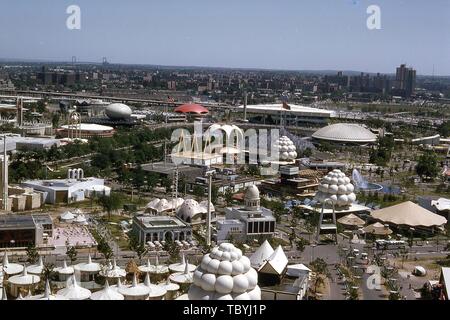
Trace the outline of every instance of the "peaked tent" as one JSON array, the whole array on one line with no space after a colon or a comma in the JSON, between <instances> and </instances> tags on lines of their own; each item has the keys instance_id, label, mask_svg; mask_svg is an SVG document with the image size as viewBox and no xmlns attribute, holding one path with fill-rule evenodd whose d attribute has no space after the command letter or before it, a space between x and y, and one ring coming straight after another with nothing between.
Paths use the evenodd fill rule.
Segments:
<instances>
[{"instance_id":1,"label":"peaked tent","mask_svg":"<svg viewBox=\"0 0 450 320\"><path fill-rule=\"evenodd\" d=\"M274 250L270 244L266 239L259 248L252 254L250 258L251 266L257 269L262 266L266 259L267 260L274 252Z\"/></svg>"},{"instance_id":2,"label":"peaked tent","mask_svg":"<svg viewBox=\"0 0 450 320\"><path fill-rule=\"evenodd\" d=\"M263 264L259 269L258 272L263 273L273 274L278 276L282 275L288 264L288 259L285 254L280 244L275 251L272 254Z\"/></svg>"}]
</instances>

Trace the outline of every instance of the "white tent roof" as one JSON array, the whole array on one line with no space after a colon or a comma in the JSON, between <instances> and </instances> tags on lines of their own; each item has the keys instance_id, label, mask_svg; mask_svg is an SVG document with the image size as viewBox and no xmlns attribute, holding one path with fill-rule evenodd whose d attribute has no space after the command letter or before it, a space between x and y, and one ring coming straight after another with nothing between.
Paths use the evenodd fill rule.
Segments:
<instances>
[{"instance_id":1,"label":"white tent roof","mask_svg":"<svg viewBox=\"0 0 450 320\"><path fill-rule=\"evenodd\" d=\"M22 272L24 267L22 265L14 263L9 263L8 254L7 256L7 251L5 250L2 264L2 268L4 272L8 275L14 275L18 274Z\"/></svg>"},{"instance_id":2,"label":"white tent roof","mask_svg":"<svg viewBox=\"0 0 450 320\"><path fill-rule=\"evenodd\" d=\"M27 272L31 274L38 275L40 275L42 272L44 266L43 263L42 257L40 255L38 263L35 265L31 265L27 267Z\"/></svg>"},{"instance_id":3,"label":"white tent roof","mask_svg":"<svg viewBox=\"0 0 450 320\"><path fill-rule=\"evenodd\" d=\"M88 262L86 263L80 263L76 265L75 265L74 269L83 272L91 272L89 273L99 272L101 269L100 265L101 264L92 262L91 256L89 254L88 257Z\"/></svg>"},{"instance_id":4,"label":"white tent roof","mask_svg":"<svg viewBox=\"0 0 450 320\"><path fill-rule=\"evenodd\" d=\"M303 264L296 264L292 265L288 265L287 268L286 274L289 276L295 277L299 277L301 275L307 274L311 272L311 270Z\"/></svg>"},{"instance_id":5,"label":"white tent roof","mask_svg":"<svg viewBox=\"0 0 450 320\"><path fill-rule=\"evenodd\" d=\"M133 279L132 285L130 286L121 286L118 290L119 293L125 296L148 296L150 292L150 288L147 286L143 284L138 284L137 277L136 279L136 274L134 274Z\"/></svg>"},{"instance_id":6,"label":"white tent roof","mask_svg":"<svg viewBox=\"0 0 450 320\"><path fill-rule=\"evenodd\" d=\"M27 273L27 270L24 266L22 274L13 276L8 279L8 282L15 285L29 285L36 284L40 282L40 277L36 275L31 275Z\"/></svg>"},{"instance_id":7,"label":"white tent roof","mask_svg":"<svg viewBox=\"0 0 450 320\"><path fill-rule=\"evenodd\" d=\"M150 276L149 273L147 273L145 278L144 285L146 286L150 289L149 296L151 298L161 297L165 295L167 292L168 291L164 288L160 286L152 284L150 280Z\"/></svg>"},{"instance_id":8,"label":"white tent roof","mask_svg":"<svg viewBox=\"0 0 450 320\"><path fill-rule=\"evenodd\" d=\"M75 214L80 215L78 214L83 214L83 212L80 208L76 208L73 212Z\"/></svg>"},{"instance_id":9,"label":"white tent roof","mask_svg":"<svg viewBox=\"0 0 450 320\"><path fill-rule=\"evenodd\" d=\"M87 222L87 220L85 216L84 217L84 213L83 215L82 213L78 215L73 221L75 223L79 223L83 224Z\"/></svg>"},{"instance_id":10,"label":"white tent roof","mask_svg":"<svg viewBox=\"0 0 450 320\"><path fill-rule=\"evenodd\" d=\"M410 201L407 201L396 205L381 209L373 211L370 215L374 218L382 221L386 223L390 223L398 225L405 225L413 227L425 227L440 226L447 223L447 219L428 210Z\"/></svg>"},{"instance_id":11,"label":"white tent roof","mask_svg":"<svg viewBox=\"0 0 450 320\"><path fill-rule=\"evenodd\" d=\"M288 259L285 254L280 244L275 251L273 253L267 260L260 268L258 271L264 273L274 273L280 275L282 274L288 263Z\"/></svg>"},{"instance_id":12,"label":"white tent roof","mask_svg":"<svg viewBox=\"0 0 450 320\"><path fill-rule=\"evenodd\" d=\"M267 259L273 254L274 250L270 244L266 239L259 248L252 254L250 258L251 266L255 268L259 268L264 262Z\"/></svg>"},{"instance_id":13,"label":"white tent roof","mask_svg":"<svg viewBox=\"0 0 450 320\"><path fill-rule=\"evenodd\" d=\"M71 266L67 266L66 260L63 261L63 266L59 268L55 268L55 271L61 274L70 275L74 273L74 268Z\"/></svg>"},{"instance_id":14,"label":"white tent roof","mask_svg":"<svg viewBox=\"0 0 450 320\"><path fill-rule=\"evenodd\" d=\"M186 261L185 268L184 272L178 272L174 273L169 276L170 281L180 284L186 284L193 283L193 272L189 272L189 265L188 261Z\"/></svg>"},{"instance_id":15,"label":"white tent roof","mask_svg":"<svg viewBox=\"0 0 450 320\"><path fill-rule=\"evenodd\" d=\"M173 283L172 284L169 278L168 277L165 283L158 284L168 291L178 291L180 288L181 287L177 284Z\"/></svg>"},{"instance_id":16,"label":"white tent roof","mask_svg":"<svg viewBox=\"0 0 450 320\"><path fill-rule=\"evenodd\" d=\"M173 199L168 200L163 198L163 199L156 198L148 203L146 206L147 209L151 209L156 211L159 213L170 210L174 209L176 210L177 209L183 204L184 200L183 198L179 198Z\"/></svg>"},{"instance_id":17,"label":"white tent roof","mask_svg":"<svg viewBox=\"0 0 450 320\"><path fill-rule=\"evenodd\" d=\"M90 290L80 287L77 283L75 276L71 276L70 281L68 281L69 285L65 288L58 291L57 294L62 296L70 300L85 300L90 298L91 294Z\"/></svg>"},{"instance_id":18,"label":"white tent roof","mask_svg":"<svg viewBox=\"0 0 450 320\"><path fill-rule=\"evenodd\" d=\"M178 263L173 264L169 265L169 270L172 272L184 272L186 268L186 261L184 253L183 252L181 259L182 260ZM192 264L188 264L187 269L188 267L188 272L193 272L196 268L196 266Z\"/></svg>"},{"instance_id":19,"label":"white tent roof","mask_svg":"<svg viewBox=\"0 0 450 320\"><path fill-rule=\"evenodd\" d=\"M91 295L90 299L93 300L124 300L124 296L115 290L110 287L108 281L106 281L104 288L100 291L95 292Z\"/></svg>"},{"instance_id":20,"label":"white tent roof","mask_svg":"<svg viewBox=\"0 0 450 320\"><path fill-rule=\"evenodd\" d=\"M75 216L72 212L68 211L65 212L60 215L60 218L63 220L72 220L76 217Z\"/></svg>"}]
</instances>

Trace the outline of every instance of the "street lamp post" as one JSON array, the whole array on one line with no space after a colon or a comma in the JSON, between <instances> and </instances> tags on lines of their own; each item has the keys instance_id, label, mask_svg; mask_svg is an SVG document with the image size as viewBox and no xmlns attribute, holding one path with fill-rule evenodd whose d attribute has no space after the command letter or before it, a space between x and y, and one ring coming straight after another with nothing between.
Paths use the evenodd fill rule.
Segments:
<instances>
[{"instance_id":1,"label":"street lamp post","mask_svg":"<svg viewBox=\"0 0 450 320\"><path fill-rule=\"evenodd\" d=\"M205 173L205 176L209 178L208 181L208 197L207 210L206 225L207 223L206 230L206 240L207 246L211 246L211 200L212 180L212 176L215 172L215 170L210 170Z\"/></svg>"}]
</instances>

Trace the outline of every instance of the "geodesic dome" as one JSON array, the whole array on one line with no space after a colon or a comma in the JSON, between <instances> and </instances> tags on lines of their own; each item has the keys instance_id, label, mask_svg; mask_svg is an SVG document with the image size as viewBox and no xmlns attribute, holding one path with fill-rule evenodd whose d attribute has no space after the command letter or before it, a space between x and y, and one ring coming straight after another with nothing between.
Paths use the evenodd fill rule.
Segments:
<instances>
[{"instance_id":1,"label":"geodesic dome","mask_svg":"<svg viewBox=\"0 0 450 320\"><path fill-rule=\"evenodd\" d=\"M354 192L354 187L350 180L340 169L335 169L328 173L322 180L318 187L318 191L316 194L315 199L319 201L322 205L326 199L331 199L332 202L339 207L348 206L356 201L356 196Z\"/></svg>"}]
</instances>

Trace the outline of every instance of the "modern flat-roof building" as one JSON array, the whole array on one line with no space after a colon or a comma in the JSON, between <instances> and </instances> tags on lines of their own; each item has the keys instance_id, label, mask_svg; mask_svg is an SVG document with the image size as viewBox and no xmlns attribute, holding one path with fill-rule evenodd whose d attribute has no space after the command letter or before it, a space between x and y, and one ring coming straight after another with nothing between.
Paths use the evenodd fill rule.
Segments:
<instances>
[{"instance_id":1,"label":"modern flat-roof building","mask_svg":"<svg viewBox=\"0 0 450 320\"><path fill-rule=\"evenodd\" d=\"M109 187L104 186L104 179L92 177L87 178L69 179L37 180L30 180L26 181L21 184L23 186L32 188L37 191L43 192L44 196L44 202L52 204L61 203L69 203L83 201L93 193L99 193L101 189L105 195L109 195L110 191Z\"/></svg>"},{"instance_id":2,"label":"modern flat-roof building","mask_svg":"<svg viewBox=\"0 0 450 320\"><path fill-rule=\"evenodd\" d=\"M246 241L257 238L261 236L266 237L271 237L275 231L276 221L272 214L272 211L266 208L260 206L260 197L258 188L254 185L252 185L247 190L244 197L245 206L240 208L225 208L225 220L217 220L217 242L221 242L233 239L240 241Z\"/></svg>"},{"instance_id":3,"label":"modern flat-roof building","mask_svg":"<svg viewBox=\"0 0 450 320\"><path fill-rule=\"evenodd\" d=\"M144 244L150 241L171 241L178 240L180 241L192 239L192 229L189 224L174 216L155 216L144 214L133 216L132 230L138 237L139 241L144 243Z\"/></svg>"},{"instance_id":4,"label":"modern flat-roof building","mask_svg":"<svg viewBox=\"0 0 450 320\"><path fill-rule=\"evenodd\" d=\"M247 119L251 122L255 123L274 124L278 124L282 121L287 125L296 125L304 123L328 123L329 119L335 116L335 112L334 111L293 104L284 104L280 102L275 104L267 104L247 105L246 107ZM242 105L237 107L243 110L244 106Z\"/></svg>"},{"instance_id":5,"label":"modern flat-roof building","mask_svg":"<svg viewBox=\"0 0 450 320\"><path fill-rule=\"evenodd\" d=\"M44 240L44 233L51 237L53 229L53 223L51 217L46 214L40 214L38 215L0 215L0 248L17 247L26 247L31 244L37 246L43 244Z\"/></svg>"}]
</instances>

